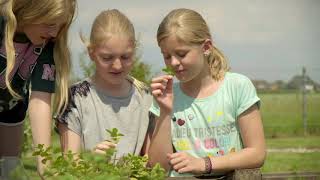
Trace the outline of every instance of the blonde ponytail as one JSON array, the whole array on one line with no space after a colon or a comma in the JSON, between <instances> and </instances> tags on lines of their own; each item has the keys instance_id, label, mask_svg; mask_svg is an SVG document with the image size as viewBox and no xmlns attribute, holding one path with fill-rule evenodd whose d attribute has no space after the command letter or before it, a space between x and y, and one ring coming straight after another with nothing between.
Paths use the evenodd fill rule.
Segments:
<instances>
[{"instance_id":1,"label":"blonde ponytail","mask_svg":"<svg viewBox=\"0 0 320 180\"><path fill-rule=\"evenodd\" d=\"M132 76L130 75L128 75L127 78L127 80L131 82L138 90L141 95L143 94L143 91L148 91L148 86L144 83L138 80Z\"/></svg>"},{"instance_id":2,"label":"blonde ponytail","mask_svg":"<svg viewBox=\"0 0 320 180\"><path fill-rule=\"evenodd\" d=\"M218 80L216 81L221 80L224 76L225 72L229 71L229 66L225 57L221 51L219 49L214 46L212 46L211 51L207 59L210 70L211 75L213 79Z\"/></svg>"}]
</instances>

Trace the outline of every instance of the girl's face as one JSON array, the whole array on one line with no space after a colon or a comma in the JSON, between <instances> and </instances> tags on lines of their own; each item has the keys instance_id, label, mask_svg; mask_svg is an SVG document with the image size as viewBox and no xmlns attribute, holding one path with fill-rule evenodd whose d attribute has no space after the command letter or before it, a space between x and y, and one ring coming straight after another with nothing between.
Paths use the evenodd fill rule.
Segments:
<instances>
[{"instance_id":1,"label":"girl's face","mask_svg":"<svg viewBox=\"0 0 320 180\"><path fill-rule=\"evenodd\" d=\"M23 31L29 39L34 45L40 45L57 37L57 35L60 30L62 26L62 24L56 21L51 22L38 24L30 24L26 25L23 27Z\"/></svg>"},{"instance_id":2,"label":"girl's face","mask_svg":"<svg viewBox=\"0 0 320 180\"><path fill-rule=\"evenodd\" d=\"M170 36L165 39L161 41L159 45L161 49L164 59L166 66L171 66L175 72L176 77L182 82L187 82L195 79L200 77L204 73L202 73L206 65L204 59L204 53L203 49L201 45L188 45L177 40L176 36Z\"/></svg>"},{"instance_id":3,"label":"girl's face","mask_svg":"<svg viewBox=\"0 0 320 180\"><path fill-rule=\"evenodd\" d=\"M109 39L105 42L97 45L90 50L89 48L89 54L91 58L96 64L96 78L98 78L107 84L115 85L119 85L124 82L131 69L133 65L134 49L135 51L134 43L130 39L126 37L122 37L114 35Z\"/></svg>"}]
</instances>

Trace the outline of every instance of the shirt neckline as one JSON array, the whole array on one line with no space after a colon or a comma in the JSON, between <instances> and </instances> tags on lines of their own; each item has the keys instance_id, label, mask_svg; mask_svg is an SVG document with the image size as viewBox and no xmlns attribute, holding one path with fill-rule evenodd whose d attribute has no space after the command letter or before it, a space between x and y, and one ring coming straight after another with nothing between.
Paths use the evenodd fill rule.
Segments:
<instances>
[{"instance_id":1,"label":"shirt neckline","mask_svg":"<svg viewBox=\"0 0 320 180\"><path fill-rule=\"evenodd\" d=\"M180 85L178 82L178 87L177 87L179 94L181 94L183 97L196 102L207 101L209 99L213 98L219 94L220 94L220 92L224 89L226 82L227 81L229 76L229 72L226 72L224 76L223 82L221 84L219 88L218 86L218 89L210 95L206 97L200 98L194 98L186 94L181 90Z\"/></svg>"}]
</instances>

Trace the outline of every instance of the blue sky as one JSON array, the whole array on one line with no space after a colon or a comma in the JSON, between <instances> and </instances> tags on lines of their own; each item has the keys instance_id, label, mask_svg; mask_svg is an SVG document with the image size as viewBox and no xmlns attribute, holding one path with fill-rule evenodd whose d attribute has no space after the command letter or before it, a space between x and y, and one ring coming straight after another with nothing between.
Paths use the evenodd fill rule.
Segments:
<instances>
[{"instance_id":1,"label":"blue sky","mask_svg":"<svg viewBox=\"0 0 320 180\"><path fill-rule=\"evenodd\" d=\"M235 0L176 0L172 1L130 0L109 1L103 0L78 0L78 12L77 17L71 29L71 46L75 71L79 73L79 54L85 49L79 38L78 33L81 29L88 38L93 19L103 10L116 8L128 16L134 25L137 35L141 42L141 48L142 58L143 62L150 64L153 72L159 72L164 65L162 56L156 42L156 33L158 25L167 13L173 9L178 8L189 8L197 11L202 15L209 25L214 41L219 49L223 51L229 61L232 71L244 74L253 79L264 79L270 81L279 80L277 79L288 81L293 76L297 74L301 74L303 65L307 68L308 75L320 84L320 23L318 22L320 17L320 1L316 0L243 0L239 1Z\"/></svg>"}]
</instances>

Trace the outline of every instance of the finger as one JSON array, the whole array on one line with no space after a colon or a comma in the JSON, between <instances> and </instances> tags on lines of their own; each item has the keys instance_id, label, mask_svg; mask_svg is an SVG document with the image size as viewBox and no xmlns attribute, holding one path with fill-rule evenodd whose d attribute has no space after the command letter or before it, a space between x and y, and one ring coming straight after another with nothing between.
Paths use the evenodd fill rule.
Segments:
<instances>
[{"instance_id":1,"label":"finger","mask_svg":"<svg viewBox=\"0 0 320 180\"><path fill-rule=\"evenodd\" d=\"M98 149L94 149L94 151L92 152L99 154L104 154L107 153L103 150Z\"/></svg>"},{"instance_id":2,"label":"finger","mask_svg":"<svg viewBox=\"0 0 320 180\"><path fill-rule=\"evenodd\" d=\"M181 168L176 172L180 173L187 173L192 171L192 170L190 166L186 166L182 168Z\"/></svg>"},{"instance_id":3,"label":"finger","mask_svg":"<svg viewBox=\"0 0 320 180\"><path fill-rule=\"evenodd\" d=\"M170 164L174 166L175 165L183 161L184 159L181 157L176 157L178 158L173 158L170 160Z\"/></svg>"},{"instance_id":4,"label":"finger","mask_svg":"<svg viewBox=\"0 0 320 180\"><path fill-rule=\"evenodd\" d=\"M96 149L105 150L112 148L115 148L116 146L116 145L112 143L108 143L104 144L105 143L101 143L99 144L95 147Z\"/></svg>"},{"instance_id":5,"label":"finger","mask_svg":"<svg viewBox=\"0 0 320 180\"><path fill-rule=\"evenodd\" d=\"M174 78L173 77L172 75L171 75L165 75L165 78L169 80Z\"/></svg>"},{"instance_id":6,"label":"finger","mask_svg":"<svg viewBox=\"0 0 320 180\"><path fill-rule=\"evenodd\" d=\"M160 83L154 83L150 85L151 89L154 90L158 89L165 90L166 88L166 84Z\"/></svg>"},{"instance_id":7,"label":"finger","mask_svg":"<svg viewBox=\"0 0 320 180\"><path fill-rule=\"evenodd\" d=\"M156 97L163 95L163 92L162 91L158 89L159 90L156 90L152 91L152 95Z\"/></svg>"},{"instance_id":8,"label":"finger","mask_svg":"<svg viewBox=\"0 0 320 180\"><path fill-rule=\"evenodd\" d=\"M173 169L177 171L178 171L183 168L187 166L188 165L188 161L184 160L185 161L182 161L179 163L173 166Z\"/></svg>"},{"instance_id":9,"label":"finger","mask_svg":"<svg viewBox=\"0 0 320 180\"><path fill-rule=\"evenodd\" d=\"M166 88L167 92L172 92L173 86L173 79L169 79L166 85Z\"/></svg>"},{"instance_id":10,"label":"finger","mask_svg":"<svg viewBox=\"0 0 320 180\"><path fill-rule=\"evenodd\" d=\"M106 140L107 141L104 141L100 144L106 145L110 147L115 147L118 145L110 141Z\"/></svg>"},{"instance_id":11,"label":"finger","mask_svg":"<svg viewBox=\"0 0 320 180\"><path fill-rule=\"evenodd\" d=\"M164 76L158 76L160 77L153 78L151 81L151 83L159 83L168 81L168 77Z\"/></svg>"},{"instance_id":12,"label":"finger","mask_svg":"<svg viewBox=\"0 0 320 180\"><path fill-rule=\"evenodd\" d=\"M173 153L169 155L170 159L172 159L180 157L183 155L183 152L175 152L177 153Z\"/></svg>"}]
</instances>

